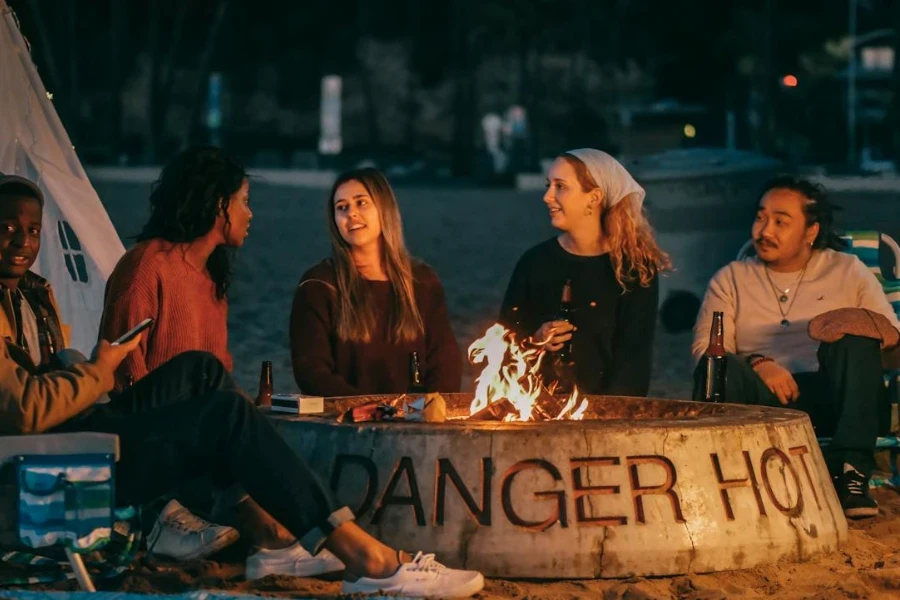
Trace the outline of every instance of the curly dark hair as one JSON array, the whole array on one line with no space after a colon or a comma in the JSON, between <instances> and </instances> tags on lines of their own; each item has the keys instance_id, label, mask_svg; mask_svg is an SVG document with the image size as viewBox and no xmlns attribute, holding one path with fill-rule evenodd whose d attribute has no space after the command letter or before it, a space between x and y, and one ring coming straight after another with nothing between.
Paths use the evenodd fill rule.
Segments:
<instances>
[{"instance_id":1,"label":"curly dark hair","mask_svg":"<svg viewBox=\"0 0 900 600\"><path fill-rule=\"evenodd\" d=\"M774 189L786 189L798 193L808 200L803 204L803 211L806 217L807 228L817 222L820 228L812 246L816 249L825 249L844 250L847 245L845 240L841 238L834 224L834 213L843 209L829 200L826 188L822 185L809 180L791 175L781 175L769 180L765 185L759 197Z\"/></svg>"},{"instance_id":2,"label":"curly dark hair","mask_svg":"<svg viewBox=\"0 0 900 600\"><path fill-rule=\"evenodd\" d=\"M150 196L151 215L136 240L161 239L176 243L190 242L205 235L213 228L220 210L225 212L226 224L228 220L228 209L232 195L238 191L248 176L244 167L218 147L198 147L185 150L173 158L163 169L157 181L153 184ZM218 246L208 259L207 268L216 286L216 294L220 299L225 297L231 280L234 251L224 246Z\"/></svg>"}]
</instances>

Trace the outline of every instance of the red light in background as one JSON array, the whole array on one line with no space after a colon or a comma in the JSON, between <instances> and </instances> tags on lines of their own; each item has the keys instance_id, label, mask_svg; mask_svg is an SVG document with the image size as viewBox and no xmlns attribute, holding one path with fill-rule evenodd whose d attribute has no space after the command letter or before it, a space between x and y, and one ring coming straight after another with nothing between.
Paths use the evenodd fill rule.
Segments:
<instances>
[{"instance_id":1,"label":"red light in background","mask_svg":"<svg viewBox=\"0 0 900 600\"><path fill-rule=\"evenodd\" d=\"M781 81L783 86L792 88L797 87L798 83L797 77L791 74L788 74L783 76Z\"/></svg>"}]
</instances>

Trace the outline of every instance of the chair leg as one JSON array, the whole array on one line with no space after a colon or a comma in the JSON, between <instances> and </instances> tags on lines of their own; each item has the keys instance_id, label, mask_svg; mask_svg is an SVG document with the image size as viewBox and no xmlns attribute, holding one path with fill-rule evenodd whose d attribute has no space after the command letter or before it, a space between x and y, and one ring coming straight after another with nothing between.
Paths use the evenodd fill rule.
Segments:
<instances>
[{"instance_id":1,"label":"chair leg","mask_svg":"<svg viewBox=\"0 0 900 600\"><path fill-rule=\"evenodd\" d=\"M89 574L86 568L81 555L72 551L68 546L66 549L66 555L77 580L82 590L89 592L95 592L96 590Z\"/></svg>"}]
</instances>

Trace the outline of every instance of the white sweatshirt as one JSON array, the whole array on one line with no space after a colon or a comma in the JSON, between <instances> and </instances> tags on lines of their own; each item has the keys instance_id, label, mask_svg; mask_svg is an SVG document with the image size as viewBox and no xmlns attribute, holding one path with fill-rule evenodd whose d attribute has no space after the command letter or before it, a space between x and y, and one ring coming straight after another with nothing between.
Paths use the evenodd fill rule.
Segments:
<instances>
[{"instance_id":1,"label":"white sweatshirt","mask_svg":"<svg viewBox=\"0 0 900 600\"><path fill-rule=\"evenodd\" d=\"M818 371L817 351L819 343L808 336L808 323L817 315L840 308L864 308L884 315L900 332L900 324L877 279L855 255L828 249L814 251L802 279L798 282L801 272L780 273L769 270L770 283L763 263L755 257L732 262L721 269L711 279L695 325L692 355L697 362L708 345L710 328L714 311L724 312L725 351L741 355L760 354L770 357L793 373ZM779 298L786 289L787 302L780 303ZM783 318L790 323L782 327Z\"/></svg>"}]
</instances>

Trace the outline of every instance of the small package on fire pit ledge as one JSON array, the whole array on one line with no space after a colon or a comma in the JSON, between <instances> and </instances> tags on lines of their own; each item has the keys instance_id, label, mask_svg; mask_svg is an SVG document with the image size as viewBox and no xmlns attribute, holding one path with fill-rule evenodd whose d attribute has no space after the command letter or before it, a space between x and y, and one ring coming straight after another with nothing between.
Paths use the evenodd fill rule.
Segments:
<instances>
[{"instance_id":1,"label":"small package on fire pit ledge","mask_svg":"<svg viewBox=\"0 0 900 600\"><path fill-rule=\"evenodd\" d=\"M446 402L443 397L436 393L429 393L422 397L413 399L403 395L388 402L370 402L356 406L348 410L338 418L338 422L351 423L356 423L389 420L391 421L442 422L446 421Z\"/></svg>"},{"instance_id":2,"label":"small package on fire pit ledge","mask_svg":"<svg viewBox=\"0 0 900 600\"><path fill-rule=\"evenodd\" d=\"M300 394L272 394L272 400L271 411L298 414L320 414L324 412L324 398L320 396L312 396Z\"/></svg>"},{"instance_id":3,"label":"small package on fire pit ledge","mask_svg":"<svg viewBox=\"0 0 900 600\"><path fill-rule=\"evenodd\" d=\"M430 393L425 396L414 400L409 400L404 403L404 419L408 421L430 422L441 423L446 420L446 402L442 396L438 393Z\"/></svg>"},{"instance_id":4,"label":"small package on fire pit ledge","mask_svg":"<svg viewBox=\"0 0 900 600\"><path fill-rule=\"evenodd\" d=\"M388 404L379 402L369 402L352 408L340 416L339 422L357 423L362 422L378 421L390 419L397 414L397 408Z\"/></svg>"}]
</instances>

